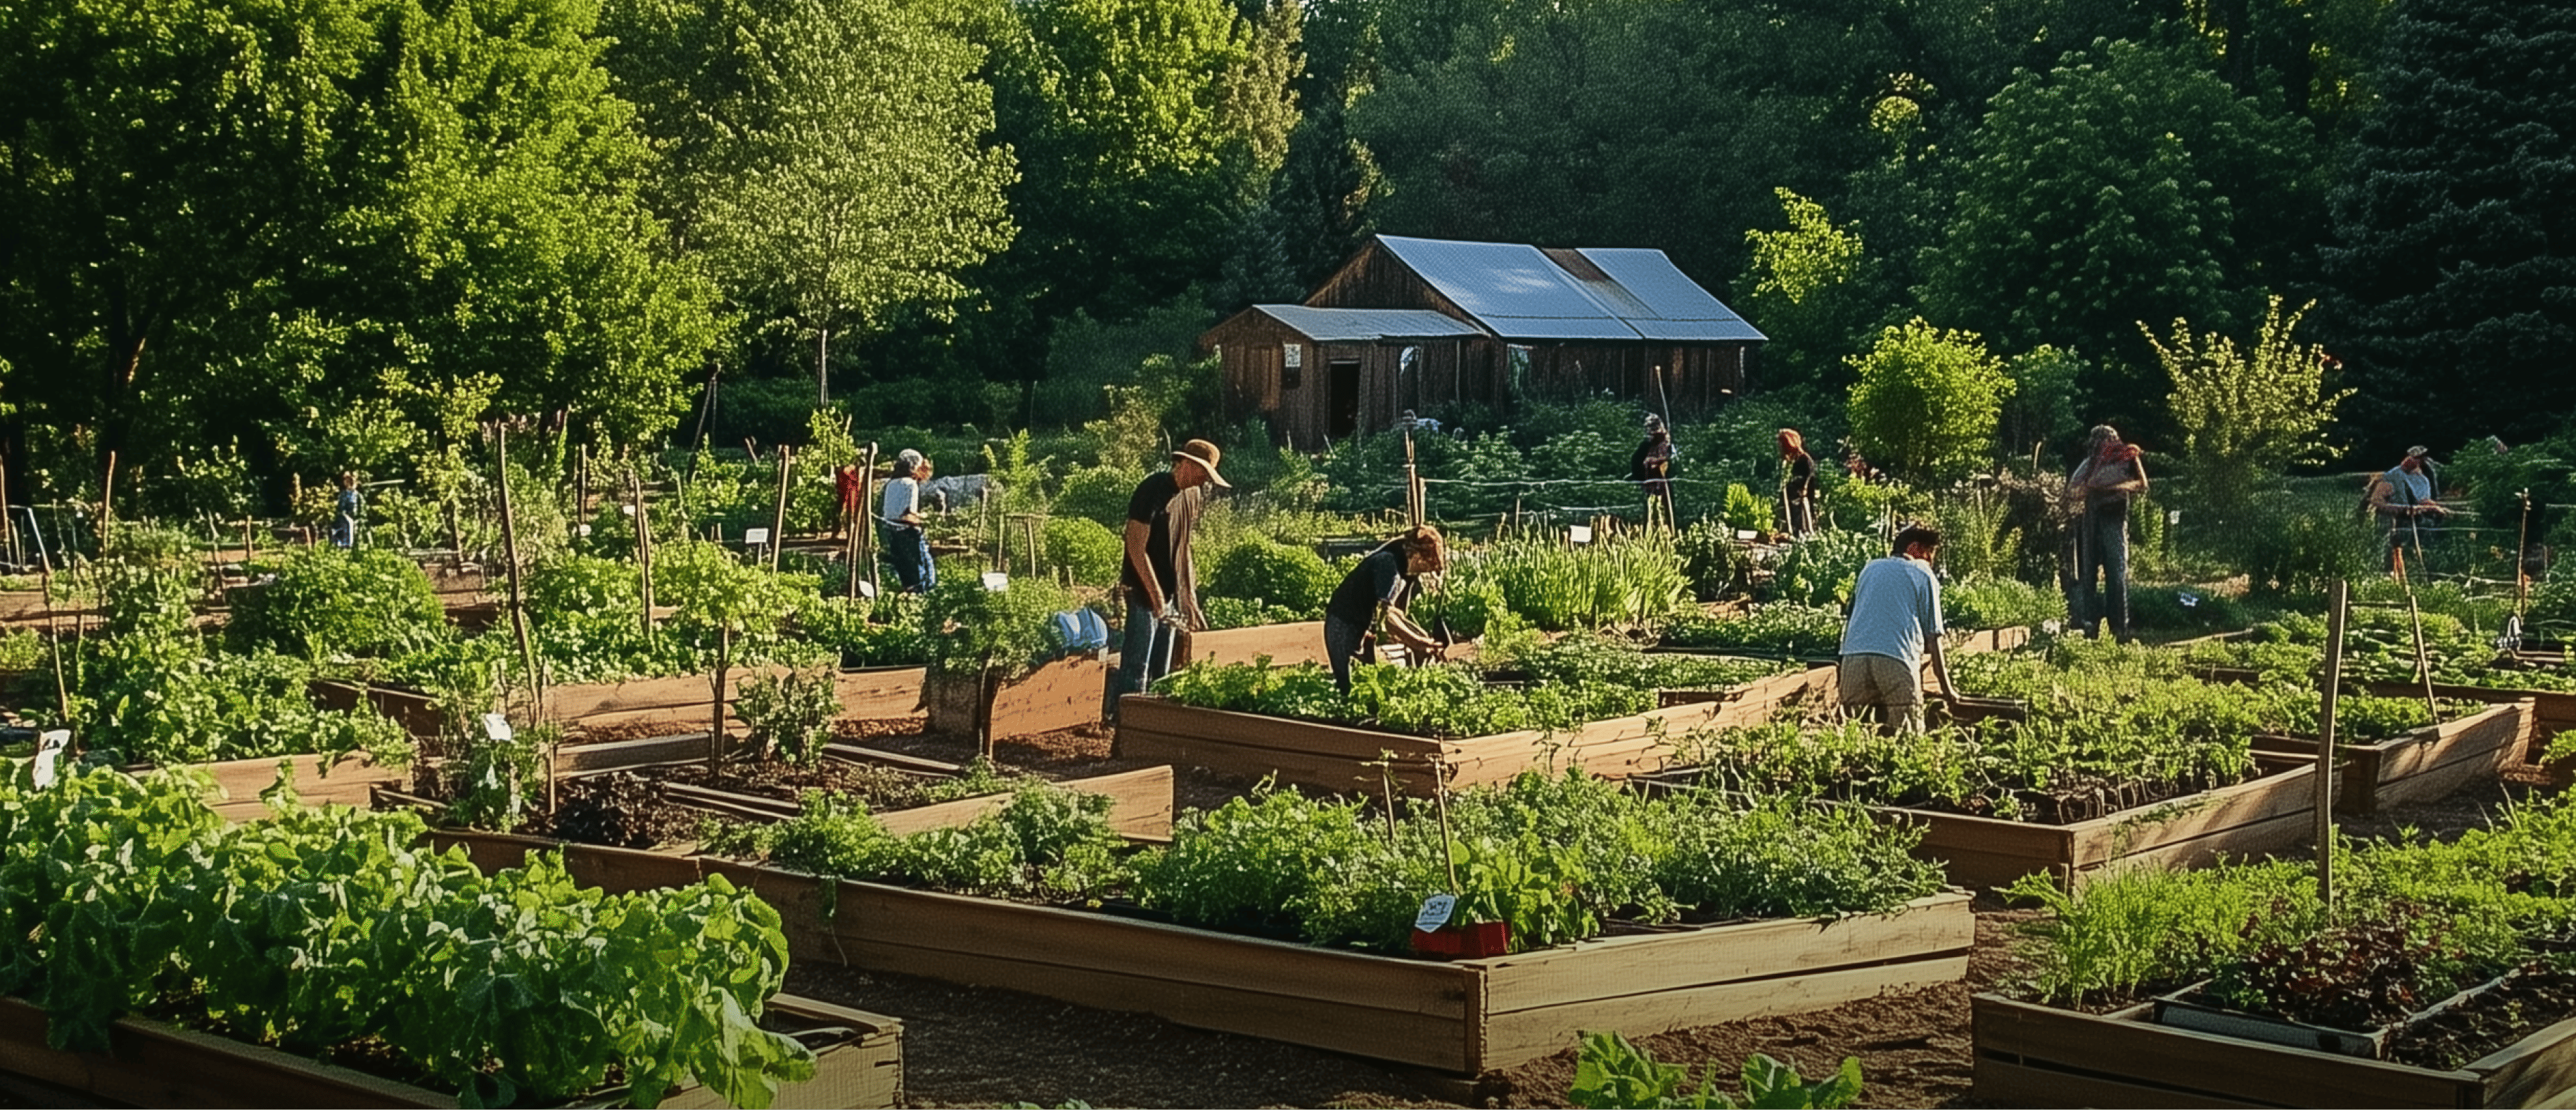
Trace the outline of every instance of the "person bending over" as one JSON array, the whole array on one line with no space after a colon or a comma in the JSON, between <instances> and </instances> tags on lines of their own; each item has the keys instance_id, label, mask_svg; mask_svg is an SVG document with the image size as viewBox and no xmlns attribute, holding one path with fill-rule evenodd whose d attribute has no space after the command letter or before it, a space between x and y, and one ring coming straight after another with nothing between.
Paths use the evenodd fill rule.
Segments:
<instances>
[{"instance_id":1,"label":"person bending over","mask_svg":"<svg viewBox=\"0 0 2576 1110\"><path fill-rule=\"evenodd\" d=\"M1338 689L1346 696L1351 688L1350 674L1353 658L1375 663L1375 641L1390 637L1406 646L1416 659L1430 657L1446 647L1411 621L1403 611L1416 591L1419 576L1445 569L1445 547L1440 533L1429 526L1415 526L1367 554L1339 584L1326 606L1323 633L1325 646Z\"/></svg>"},{"instance_id":2,"label":"person bending over","mask_svg":"<svg viewBox=\"0 0 2576 1110\"><path fill-rule=\"evenodd\" d=\"M1119 667L1112 677L1105 712L1114 720L1118 696L1144 692L1169 669L1180 630L1207 627L1197 603L1191 545L1195 523L1204 506L1208 486L1230 488L1218 472L1221 450L1208 441L1193 438L1171 454L1171 469L1146 477L1132 494L1124 527L1124 557L1121 583L1127 603Z\"/></svg>"},{"instance_id":3,"label":"person bending over","mask_svg":"<svg viewBox=\"0 0 2576 1110\"><path fill-rule=\"evenodd\" d=\"M1888 730L1922 728L1924 658L1928 650L1940 697L1946 702L1957 697L1942 649L1943 620L1939 584L1930 564L1942 541L1938 530L1920 525L1905 528L1895 536L1892 555L1867 562L1858 576L1837 670L1839 702L1846 714L1875 718Z\"/></svg>"}]
</instances>

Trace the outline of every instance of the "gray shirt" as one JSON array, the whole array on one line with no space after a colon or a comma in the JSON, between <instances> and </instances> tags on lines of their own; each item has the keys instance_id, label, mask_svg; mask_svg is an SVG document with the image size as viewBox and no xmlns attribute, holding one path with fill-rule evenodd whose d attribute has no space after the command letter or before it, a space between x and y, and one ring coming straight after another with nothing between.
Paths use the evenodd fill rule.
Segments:
<instances>
[{"instance_id":1,"label":"gray shirt","mask_svg":"<svg viewBox=\"0 0 2576 1110\"><path fill-rule=\"evenodd\" d=\"M1928 564L1900 556L1889 556L1867 562L1857 578L1850 615L1840 649L1842 655L1870 654L1890 657L1918 670L1922 667L1926 637L1938 637L1944 629L1938 582Z\"/></svg>"}]
</instances>

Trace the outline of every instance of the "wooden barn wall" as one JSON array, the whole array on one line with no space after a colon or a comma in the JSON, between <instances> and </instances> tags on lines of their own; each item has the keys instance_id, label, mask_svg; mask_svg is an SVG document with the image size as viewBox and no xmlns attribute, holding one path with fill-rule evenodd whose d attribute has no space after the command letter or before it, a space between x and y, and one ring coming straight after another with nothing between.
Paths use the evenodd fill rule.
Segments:
<instances>
[{"instance_id":1,"label":"wooden barn wall","mask_svg":"<svg viewBox=\"0 0 2576 1110\"><path fill-rule=\"evenodd\" d=\"M1619 344L1534 345L1530 352L1529 391L1542 398L1570 398L1603 394L1636 400L1653 409L1669 406L1676 417L1703 414L1722 404L1731 394L1741 394L1745 387L1743 345L1737 344L1669 345ZM1662 369L1659 394L1656 368Z\"/></svg>"},{"instance_id":2,"label":"wooden barn wall","mask_svg":"<svg viewBox=\"0 0 2576 1110\"><path fill-rule=\"evenodd\" d=\"M1469 314L1446 298L1393 255L1372 242L1328 279L1303 302L1308 306L1321 307L1435 310L1462 320L1471 319Z\"/></svg>"}]
</instances>

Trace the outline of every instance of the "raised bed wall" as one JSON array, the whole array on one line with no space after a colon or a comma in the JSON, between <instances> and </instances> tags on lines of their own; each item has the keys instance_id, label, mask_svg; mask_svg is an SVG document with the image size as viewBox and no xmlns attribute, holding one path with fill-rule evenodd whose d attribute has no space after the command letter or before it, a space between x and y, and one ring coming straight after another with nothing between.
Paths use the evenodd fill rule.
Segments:
<instances>
[{"instance_id":1,"label":"raised bed wall","mask_svg":"<svg viewBox=\"0 0 2576 1110\"><path fill-rule=\"evenodd\" d=\"M546 720L564 725L598 727L647 722L676 721L703 728L709 713L712 682L708 676L694 675L550 687L547 692ZM865 718L901 717L920 712L924 668L904 667L837 671L835 684L844 717ZM436 738L442 724L435 700L421 690L319 679L310 685L309 694L324 707L346 711L365 700L418 738ZM746 667L733 669L727 683L728 728L743 725L729 710L742 679L756 675L786 673L785 667Z\"/></svg>"},{"instance_id":2,"label":"raised bed wall","mask_svg":"<svg viewBox=\"0 0 2576 1110\"><path fill-rule=\"evenodd\" d=\"M398 787L410 781L410 770L380 767L364 754L349 756L325 766L320 757L312 755L248 759L189 765L190 769L206 772L214 779L209 801L214 811L232 823L265 819L270 813L260 794L275 783L280 761L293 763L292 787L303 805L340 804L361 807L370 805L373 790L379 786Z\"/></svg>"},{"instance_id":3,"label":"raised bed wall","mask_svg":"<svg viewBox=\"0 0 2576 1110\"><path fill-rule=\"evenodd\" d=\"M2053 825L1890 807L1873 807L1882 820L1920 825L1926 832L1916 854L1941 861L1952 883L1972 887L2004 886L2027 874L2047 874L2064 887L2074 888L2113 865L2191 866L2219 856L2265 851L2296 843L2313 831L2315 766L2281 759L2274 772L2248 782L2068 825Z\"/></svg>"},{"instance_id":4,"label":"raised bed wall","mask_svg":"<svg viewBox=\"0 0 2576 1110\"><path fill-rule=\"evenodd\" d=\"M1150 1012L1178 1023L1470 1075L1562 1051L1584 1030L1613 1029L1636 1035L1766 1015L1805 1012L1883 993L1959 981L1975 929L1968 896L1952 892L1919 901L1894 916L1736 924L1612 938L1519 955L1448 963L1340 951L1087 912L851 882L836 882L827 916L823 879L729 861L575 846L564 851L576 879L614 891L622 883L666 883L715 873L756 892L783 914L794 957L1028 992L1100 1009ZM474 850L481 866L515 865L512 843Z\"/></svg>"},{"instance_id":5,"label":"raised bed wall","mask_svg":"<svg viewBox=\"0 0 2576 1110\"><path fill-rule=\"evenodd\" d=\"M2526 760L2537 735L2538 718L2534 702L2525 700L2491 706L2467 717L2411 731L2377 743L2341 745L2334 806L2338 813L2371 814L2395 805L2441 798L2475 782L2495 779ZM2259 737L2257 748L2312 759L2317 745L2313 738Z\"/></svg>"},{"instance_id":6,"label":"raised bed wall","mask_svg":"<svg viewBox=\"0 0 2576 1110\"><path fill-rule=\"evenodd\" d=\"M1287 666L1305 662L1327 663L1323 642L1323 621L1313 621L1191 633L1185 642L1187 655L1174 660L1174 669L1200 663L1250 663L1265 655L1276 665Z\"/></svg>"},{"instance_id":7,"label":"raised bed wall","mask_svg":"<svg viewBox=\"0 0 2576 1110\"><path fill-rule=\"evenodd\" d=\"M2576 1086L2576 1020L2562 1021L2452 1073L2262 1043L2152 1024L2147 1005L2096 1016L1981 994L1973 1001L1973 1098L1982 1103L2007 1106L2174 1107L2515 1107L2561 1105Z\"/></svg>"},{"instance_id":8,"label":"raised bed wall","mask_svg":"<svg viewBox=\"0 0 2576 1110\"><path fill-rule=\"evenodd\" d=\"M928 714L927 728L931 733L954 736L988 735L996 739L1037 735L1100 722L1111 669L1105 659L1088 654L1057 659L1018 679L986 686L971 675L935 674L925 680L921 700Z\"/></svg>"},{"instance_id":9,"label":"raised bed wall","mask_svg":"<svg viewBox=\"0 0 2576 1110\"><path fill-rule=\"evenodd\" d=\"M1390 773L1399 791L1425 797L1434 789L1433 758L1451 764L1453 787L1502 782L1524 770L1580 767L1608 778L1662 770L1672 762L1670 742L1692 728L1755 723L1793 700L1821 695L1833 677L1831 667L1777 675L1726 691L1688 695L1705 698L1553 732L1538 730L1445 741L1329 724L1186 706L1159 696L1131 695L1121 699L1116 751L1120 756L1189 765L1246 779L1275 775L1280 781L1332 791L1378 791ZM1393 768L1374 767L1388 752L1395 757Z\"/></svg>"},{"instance_id":10,"label":"raised bed wall","mask_svg":"<svg viewBox=\"0 0 2576 1110\"><path fill-rule=\"evenodd\" d=\"M0 1068L54 1089L24 1094L85 1096L104 1101L83 1103L64 1098L60 1104L159 1107L454 1107L456 1096L137 1016L120 1019L111 1026L109 1052L74 1052L47 1047L48 1017L33 1005L14 998L0 999ZM809 1081L782 1085L775 1105L785 1107L891 1108L902 1104L901 1023L895 1019L781 994L768 1003L780 1027L790 1031L839 1027L851 1030L851 1037L817 1051L817 1074ZM687 1085L659 1103L676 1109L730 1105L702 1085ZM623 1104L623 1091L609 1105Z\"/></svg>"}]
</instances>

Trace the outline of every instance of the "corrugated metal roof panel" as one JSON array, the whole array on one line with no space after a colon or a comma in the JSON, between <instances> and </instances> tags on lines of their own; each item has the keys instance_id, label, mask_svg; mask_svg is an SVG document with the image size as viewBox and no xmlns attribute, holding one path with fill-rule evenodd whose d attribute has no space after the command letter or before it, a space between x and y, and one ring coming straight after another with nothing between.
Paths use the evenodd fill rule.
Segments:
<instances>
[{"instance_id":1,"label":"corrugated metal roof panel","mask_svg":"<svg viewBox=\"0 0 2576 1110\"><path fill-rule=\"evenodd\" d=\"M1391 339L1472 337L1482 334L1473 324L1428 309L1377 309L1321 308L1299 305L1273 304L1253 307L1318 342L1373 342Z\"/></svg>"},{"instance_id":2,"label":"corrugated metal roof panel","mask_svg":"<svg viewBox=\"0 0 2576 1110\"><path fill-rule=\"evenodd\" d=\"M1498 335L1510 338L1549 339L1637 339L1637 335L1544 254L1529 245L1438 240L1382 235L1377 240L1438 291Z\"/></svg>"},{"instance_id":3,"label":"corrugated metal roof panel","mask_svg":"<svg viewBox=\"0 0 2576 1110\"><path fill-rule=\"evenodd\" d=\"M1607 280L1628 295L1625 302L1607 301L1622 310L1617 313L1646 338L1663 340L1762 341L1768 338L1676 268L1663 251L1649 248L1585 248L1575 252L1599 270ZM1628 302L1643 308L1642 314L1624 311ZM1597 296L1602 283L1587 283Z\"/></svg>"}]
</instances>

